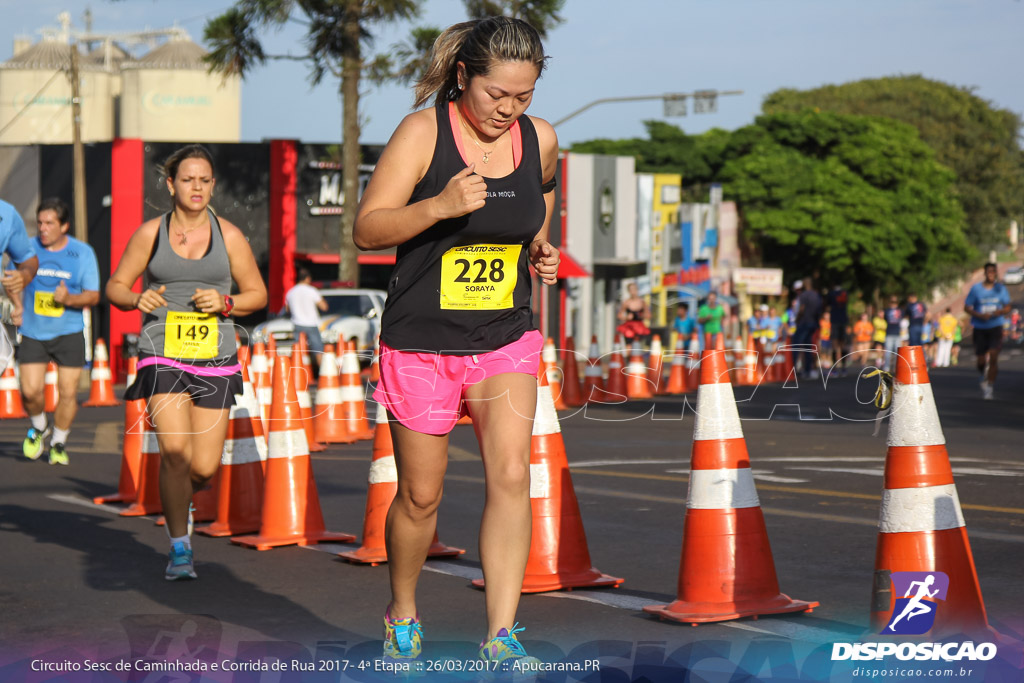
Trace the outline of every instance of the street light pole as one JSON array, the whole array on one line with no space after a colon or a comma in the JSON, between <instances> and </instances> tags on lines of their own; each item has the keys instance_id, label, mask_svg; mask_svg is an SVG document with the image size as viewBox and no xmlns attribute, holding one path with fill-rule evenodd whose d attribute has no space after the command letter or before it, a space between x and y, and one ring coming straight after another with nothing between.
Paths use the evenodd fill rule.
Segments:
<instances>
[{"instance_id":1,"label":"street light pole","mask_svg":"<svg viewBox=\"0 0 1024 683\"><path fill-rule=\"evenodd\" d=\"M601 98L593 101L576 110L551 124L556 127L597 105L615 102L626 102L656 100L661 100L667 103L677 101L684 101L688 98L715 98L719 96L744 94L741 90L722 91L707 90L688 93L669 93L658 95L632 96Z\"/></svg>"}]
</instances>

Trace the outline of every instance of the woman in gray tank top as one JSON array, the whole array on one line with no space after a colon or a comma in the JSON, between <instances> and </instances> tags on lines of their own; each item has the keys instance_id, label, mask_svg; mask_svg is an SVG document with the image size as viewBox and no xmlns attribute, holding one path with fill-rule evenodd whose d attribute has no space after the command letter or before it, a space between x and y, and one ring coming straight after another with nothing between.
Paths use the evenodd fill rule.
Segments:
<instances>
[{"instance_id":1,"label":"woman in gray tank top","mask_svg":"<svg viewBox=\"0 0 1024 683\"><path fill-rule=\"evenodd\" d=\"M148 413L156 428L161 455L160 491L171 548L165 579L196 578L190 541L191 515L189 511L193 493L207 485L219 466L228 424L228 411L242 387L232 316L244 316L267 306L267 292L246 238L234 224L219 220L209 208L215 182L212 155L199 144L176 150L163 167L174 208L164 216L147 221L134 233L105 289L110 302L122 310L139 310L144 314L137 379L124 396L129 400L146 398ZM147 285L140 294L131 288L145 272ZM231 295L232 279L238 285L238 294Z\"/></svg>"}]
</instances>

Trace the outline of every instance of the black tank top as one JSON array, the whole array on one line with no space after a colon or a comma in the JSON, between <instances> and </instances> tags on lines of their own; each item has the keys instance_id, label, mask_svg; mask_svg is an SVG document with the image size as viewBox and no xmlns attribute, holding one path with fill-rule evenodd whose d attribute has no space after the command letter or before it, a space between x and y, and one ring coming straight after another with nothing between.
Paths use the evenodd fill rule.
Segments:
<instances>
[{"instance_id":1,"label":"black tank top","mask_svg":"<svg viewBox=\"0 0 1024 683\"><path fill-rule=\"evenodd\" d=\"M526 115L517 120L521 130L522 158L511 174L501 178L486 178L487 194L484 207L468 215L440 221L398 247L396 265L388 286L388 296L382 320L381 341L395 350L439 352L448 355L467 355L496 350L534 329L530 304L532 286L528 263L528 247L543 225L546 209L542 191L542 168L536 130ZM434 152L429 168L412 193L409 204L439 195L452 177L467 166L455 143L447 102L435 107L437 134Z\"/></svg>"}]
</instances>

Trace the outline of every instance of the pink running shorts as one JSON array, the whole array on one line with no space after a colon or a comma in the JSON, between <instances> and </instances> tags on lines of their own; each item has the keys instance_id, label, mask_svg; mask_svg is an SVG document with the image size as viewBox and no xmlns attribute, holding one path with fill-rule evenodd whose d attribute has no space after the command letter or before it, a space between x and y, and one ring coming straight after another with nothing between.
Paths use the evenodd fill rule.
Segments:
<instances>
[{"instance_id":1,"label":"pink running shorts","mask_svg":"<svg viewBox=\"0 0 1024 683\"><path fill-rule=\"evenodd\" d=\"M516 341L494 351L467 356L444 355L432 352L418 353L393 350L382 342L380 346L380 379L372 398L383 405L400 424L413 431L435 435L448 434L461 416L467 414L464 400L465 389L493 376L506 373L538 374L543 338L539 331L533 330L525 333Z\"/></svg>"}]
</instances>

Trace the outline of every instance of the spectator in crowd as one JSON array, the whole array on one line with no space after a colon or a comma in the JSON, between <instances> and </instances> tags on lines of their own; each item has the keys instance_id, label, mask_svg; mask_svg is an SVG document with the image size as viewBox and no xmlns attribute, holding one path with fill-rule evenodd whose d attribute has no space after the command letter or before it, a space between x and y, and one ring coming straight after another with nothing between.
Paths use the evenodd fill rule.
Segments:
<instances>
[{"instance_id":1,"label":"spectator in crowd","mask_svg":"<svg viewBox=\"0 0 1024 683\"><path fill-rule=\"evenodd\" d=\"M709 335L717 335L723 333L722 322L725 312L724 308L717 300L717 293L713 291L708 294L705 304L701 305L697 314L697 322L701 325L702 336ZM712 349L714 345L714 339L712 339Z\"/></svg>"},{"instance_id":2,"label":"spectator in crowd","mask_svg":"<svg viewBox=\"0 0 1024 683\"><path fill-rule=\"evenodd\" d=\"M676 316L673 322L673 329L685 343L686 345L697 328L696 322L689 314L689 304L685 302L681 302L676 309Z\"/></svg>"},{"instance_id":3,"label":"spectator in crowd","mask_svg":"<svg viewBox=\"0 0 1024 683\"><path fill-rule=\"evenodd\" d=\"M954 338L958 322L951 312L951 308L947 307L938 322L937 343L937 351L934 364L935 367L949 367L951 362L951 353L954 342Z\"/></svg>"},{"instance_id":4,"label":"spectator in crowd","mask_svg":"<svg viewBox=\"0 0 1024 683\"><path fill-rule=\"evenodd\" d=\"M873 329L872 340L872 345L875 352L875 365L884 369L886 360L885 351L885 344L887 336L887 322L883 311L875 311L872 315L871 320Z\"/></svg>"},{"instance_id":5,"label":"spectator in crowd","mask_svg":"<svg viewBox=\"0 0 1024 683\"><path fill-rule=\"evenodd\" d=\"M865 312L860 315L858 320L853 327L853 356L854 360L864 366L868 364L869 360L868 356L874 330L873 326L869 318L869 313Z\"/></svg>"},{"instance_id":6,"label":"spectator in crowd","mask_svg":"<svg viewBox=\"0 0 1024 683\"><path fill-rule=\"evenodd\" d=\"M796 301L796 327L792 340L794 345L810 346L818 327L822 309L822 298L813 288L811 278L807 277L803 279L800 293ZM802 353L798 353L795 362L800 361L800 369L804 377L809 379L814 376L814 362L816 354L812 351Z\"/></svg>"},{"instance_id":7,"label":"spectator in crowd","mask_svg":"<svg viewBox=\"0 0 1024 683\"><path fill-rule=\"evenodd\" d=\"M888 307L884 310L885 326L886 334L884 344L884 351L885 355L881 366L892 372L895 368L895 361L897 352L901 342L901 328L904 321L904 312L899 306L899 299L895 296L890 296Z\"/></svg>"},{"instance_id":8,"label":"spectator in crowd","mask_svg":"<svg viewBox=\"0 0 1024 683\"><path fill-rule=\"evenodd\" d=\"M308 348L314 358L314 372L318 372L319 362L323 349L323 344L320 332L321 319L319 314L328 310L328 304L317 288L312 285L312 275L306 268L299 268L296 274L296 284L285 294L285 309L290 315L294 330L293 339L298 342L300 334L305 334L308 344Z\"/></svg>"},{"instance_id":9,"label":"spectator in crowd","mask_svg":"<svg viewBox=\"0 0 1024 683\"><path fill-rule=\"evenodd\" d=\"M922 334L927 312L927 308L923 303L918 300L918 295L914 292L909 293L907 303L904 312L904 317L908 322L908 344L912 346L922 346Z\"/></svg>"}]
</instances>

